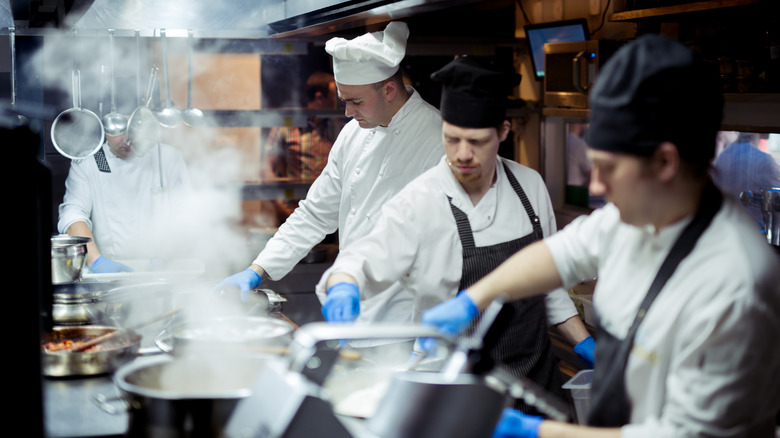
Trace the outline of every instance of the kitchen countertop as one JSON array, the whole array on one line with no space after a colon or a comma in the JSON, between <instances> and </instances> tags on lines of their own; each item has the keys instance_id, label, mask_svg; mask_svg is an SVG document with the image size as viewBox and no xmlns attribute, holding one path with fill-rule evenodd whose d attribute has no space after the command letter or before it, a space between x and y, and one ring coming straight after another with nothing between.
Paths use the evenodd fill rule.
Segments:
<instances>
[{"instance_id":1,"label":"kitchen countertop","mask_svg":"<svg viewBox=\"0 0 780 438\"><path fill-rule=\"evenodd\" d=\"M43 383L44 403L44 421L46 437L55 438L98 437L123 437L127 433L129 416L126 411L122 411L120 404L115 401L111 404L120 410L115 414L111 414L103 410L92 400L94 396L103 395L110 400L118 396L118 391L110 375L103 375L80 378L46 378Z\"/></svg>"}]
</instances>

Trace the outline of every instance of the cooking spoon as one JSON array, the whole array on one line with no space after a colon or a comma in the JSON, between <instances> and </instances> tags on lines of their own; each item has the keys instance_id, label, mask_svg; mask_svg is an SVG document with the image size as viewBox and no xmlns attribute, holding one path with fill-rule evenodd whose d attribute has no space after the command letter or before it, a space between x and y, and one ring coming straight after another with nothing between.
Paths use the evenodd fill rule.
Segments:
<instances>
[{"instance_id":1,"label":"cooking spoon","mask_svg":"<svg viewBox=\"0 0 780 438\"><path fill-rule=\"evenodd\" d=\"M15 37L15 27L9 27L9 36L11 55L11 109L15 111L16 109L16 72ZM17 121L19 125L23 125L27 124L27 118L20 114L17 117Z\"/></svg>"},{"instance_id":2,"label":"cooking spoon","mask_svg":"<svg viewBox=\"0 0 780 438\"><path fill-rule=\"evenodd\" d=\"M166 106L157 112L157 117L161 125L169 128L173 128L177 127L181 124L182 120L181 112L171 106L170 91L170 85L168 67L167 46L166 29L161 29L162 46L163 56L163 63L166 86Z\"/></svg>"},{"instance_id":3,"label":"cooking spoon","mask_svg":"<svg viewBox=\"0 0 780 438\"><path fill-rule=\"evenodd\" d=\"M106 134L113 136L118 136L124 133L127 128L127 119L116 111L115 94L115 76L114 43L114 29L109 29L111 68L111 103L110 112L102 117L102 121Z\"/></svg>"},{"instance_id":4,"label":"cooking spoon","mask_svg":"<svg viewBox=\"0 0 780 438\"><path fill-rule=\"evenodd\" d=\"M192 107L193 66L192 68L193 60L193 49L192 45L193 31L188 29L188 106L182 113L184 123L190 126L197 126L201 124L204 116L201 110Z\"/></svg>"}]
</instances>

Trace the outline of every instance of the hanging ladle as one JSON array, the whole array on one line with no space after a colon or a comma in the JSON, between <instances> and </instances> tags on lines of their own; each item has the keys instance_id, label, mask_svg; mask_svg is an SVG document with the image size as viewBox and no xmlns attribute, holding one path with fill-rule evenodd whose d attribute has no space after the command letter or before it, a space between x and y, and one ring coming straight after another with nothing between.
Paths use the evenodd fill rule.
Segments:
<instances>
[{"instance_id":1,"label":"hanging ladle","mask_svg":"<svg viewBox=\"0 0 780 438\"><path fill-rule=\"evenodd\" d=\"M15 43L15 27L9 27L9 37L11 56L11 70L10 74L11 80L11 109L16 112L16 66ZM17 123L20 125L25 125L28 121L26 117L18 113L17 118Z\"/></svg>"},{"instance_id":2,"label":"hanging ladle","mask_svg":"<svg viewBox=\"0 0 780 438\"><path fill-rule=\"evenodd\" d=\"M113 136L117 136L121 135L126 131L128 119L124 115L117 113L116 109L115 94L115 82L114 39L114 29L109 29L111 66L111 103L110 112L102 117L102 121L106 134Z\"/></svg>"},{"instance_id":3,"label":"hanging ladle","mask_svg":"<svg viewBox=\"0 0 780 438\"><path fill-rule=\"evenodd\" d=\"M161 125L170 128L178 127L182 121L181 112L171 106L170 91L170 85L168 67L167 47L166 30L161 28L162 47L163 55L163 63L166 86L166 104L164 108L157 112L157 117Z\"/></svg>"},{"instance_id":4,"label":"hanging ladle","mask_svg":"<svg viewBox=\"0 0 780 438\"><path fill-rule=\"evenodd\" d=\"M199 126L203 121L204 116L201 110L192 107L192 97L193 75L193 47L192 43L193 35L193 30L188 30L188 104L186 109L182 113L184 123L190 126Z\"/></svg>"}]
</instances>

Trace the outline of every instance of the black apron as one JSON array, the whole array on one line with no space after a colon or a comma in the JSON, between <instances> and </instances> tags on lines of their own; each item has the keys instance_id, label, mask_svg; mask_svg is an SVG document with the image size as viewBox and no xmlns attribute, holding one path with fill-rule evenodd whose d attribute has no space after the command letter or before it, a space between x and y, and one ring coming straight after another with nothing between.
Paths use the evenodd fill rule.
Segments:
<instances>
[{"instance_id":1,"label":"black apron","mask_svg":"<svg viewBox=\"0 0 780 438\"><path fill-rule=\"evenodd\" d=\"M597 317L596 326L596 340L594 375L591 394L591 405L587 423L592 426L617 427L629 423L631 413L631 405L626 392L625 383L625 370L637 330L652 303L683 258L689 254L699 237L709 225L722 203L722 195L713 185L709 185L703 193L701 206L692 221L680 235L664 261L641 305L625 339L619 339L604 330Z\"/></svg>"},{"instance_id":2,"label":"black apron","mask_svg":"<svg viewBox=\"0 0 780 438\"><path fill-rule=\"evenodd\" d=\"M549 338L544 295L508 302L514 309L514 314L494 346L489 352L493 360L517 379L528 378L556 395L564 396L556 370L557 365ZM467 216L464 212L453 205L450 198L450 206L456 221L463 250L462 275L458 290L466 289L491 272L507 259L524 247L543 238L543 233L539 219L520 185L505 163L504 170L511 185L520 199L533 226L533 232L525 236L510 241L488 246L476 247L472 230ZM519 400L515 407L528 414L542 416L540 412ZM477 326L479 318L476 318L463 336L468 336Z\"/></svg>"}]
</instances>

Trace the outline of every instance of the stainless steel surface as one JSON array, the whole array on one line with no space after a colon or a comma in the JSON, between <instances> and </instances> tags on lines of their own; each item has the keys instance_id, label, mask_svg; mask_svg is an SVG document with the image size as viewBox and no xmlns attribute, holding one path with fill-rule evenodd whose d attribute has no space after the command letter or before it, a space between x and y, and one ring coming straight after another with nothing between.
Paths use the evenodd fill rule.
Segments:
<instances>
[{"instance_id":1,"label":"stainless steel surface","mask_svg":"<svg viewBox=\"0 0 780 438\"><path fill-rule=\"evenodd\" d=\"M54 147L61 155L74 160L86 158L97 152L103 144L105 133L102 122L95 113L81 106L81 93L80 72L77 68L72 70L73 107L64 111L57 116L51 126L51 139Z\"/></svg>"},{"instance_id":2,"label":"stainless steel surface","mask_svg":"<svg viewBox=\"0 0 780 438\"><path fill-rule=\"evenodd\" d=\"M117 113L115 95L116 91L115 70L114 47L114 29L109 29L111 72L110 97L111 101L110 112L102 117L102 122L106 133L111 136L118 136L126 132L128 120L124 115Z\"/></svg>"},{"instance_id":3,"label":"stainless steel surface","mask_svg":"<svg viewBox=\"0 0 780 438\"><path fill-rule=\"evenodd\" d=\"M51 258L52 280L52 284L60 284L75 281L81 277L82 271L86 261L87 249L86 245L92 239L81 237L77 237L66 235L56 235L51 238Z\"/></svg>"}]
</instances>

